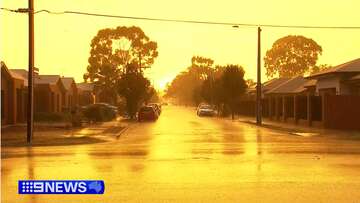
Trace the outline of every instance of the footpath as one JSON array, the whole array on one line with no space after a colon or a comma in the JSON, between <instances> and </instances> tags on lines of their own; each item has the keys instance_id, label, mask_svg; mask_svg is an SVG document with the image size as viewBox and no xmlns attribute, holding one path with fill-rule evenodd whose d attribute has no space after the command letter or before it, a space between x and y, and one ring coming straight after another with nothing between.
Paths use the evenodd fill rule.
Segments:
<instances>
[{"instance_id":1,"label":"footpath","mask_svg":"<svg viewBox=\"0 0 360 203\"><path fill-rule=\"evenodd\" d=\"M360 138L360 131L351 131L341 130L329 129L318 127L311 127L302 125L298 125L291 123L279 122L268 119L264 118L266 119L262 119L262 126L260 127L266 128L283 131L285 131L291 134L301 136L334 136L347 136L347 137L351 136L358 137ZM257 125L256 122L256 118L254 117L240 116L236 118L241 122L248 123L248 124Z\"/></svg>"},{"instance_id":2,"label":"footpath","mask_svg":"<svg viewBox=\"0 0 360 203\"><path fill-rule=\"evenodd\" d=\"M34 123L34 131L31 146L61 146L66 145L87 144L91 144L110 141L114 140L119 138L122 132L128 127L129 123L120 121L122 119L117 119L112 121L100 123L88 124L83 125L83 127L77 127L73 128L69 125L65 123ZM7 126L1 129L1 147L20 147L29 146L26 141L26 124L21 124L19 125Z\"/></svg>"}]
</instances>

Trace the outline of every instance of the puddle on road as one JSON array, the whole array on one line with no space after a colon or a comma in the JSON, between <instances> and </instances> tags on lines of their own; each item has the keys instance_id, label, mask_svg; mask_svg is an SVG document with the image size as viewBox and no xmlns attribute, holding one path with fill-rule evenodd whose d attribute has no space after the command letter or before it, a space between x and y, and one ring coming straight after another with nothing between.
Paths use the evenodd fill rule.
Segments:
<instances>
[{"instance_id":1,"label":"puddle on road","mask_svg":"<svg viewBox=\"0 0 360 203\"><path fill-rule=\"evenodd\" d=\"M316 133L302 132L297 132L295 133L289 133L291 134L304 137L311 137L320 135L320 133Z\"/></svg>"}]
</instances>

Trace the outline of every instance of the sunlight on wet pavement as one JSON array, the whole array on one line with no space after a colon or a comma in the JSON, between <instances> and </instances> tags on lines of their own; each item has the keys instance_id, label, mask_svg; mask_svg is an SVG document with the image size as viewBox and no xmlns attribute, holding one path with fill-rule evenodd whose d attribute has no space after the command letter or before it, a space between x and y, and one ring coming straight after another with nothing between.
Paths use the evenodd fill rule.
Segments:
<instances>
[{"instance_id":1,"label":"sunlight on wet pavement","mask_svg":"<svg viewBox=\"0 0 360 203\"><path fill-rule=\"evenodd\" d=\"M136 202L254 202L323 202L353 202L360 199L359 189L360 185L360 140L352 140L313 136L299 136L220 118L197 117L193 108L166 106L157 122L134 123L117 139L102 143L81 145L41 147L28 148L24 147L7 147L2 149L2 177L2 200L6 202ZM85 196L77 195L17 195L17 183L18 179L104 179L106 187L104 195Z\"/></svg>"}]
</instances>

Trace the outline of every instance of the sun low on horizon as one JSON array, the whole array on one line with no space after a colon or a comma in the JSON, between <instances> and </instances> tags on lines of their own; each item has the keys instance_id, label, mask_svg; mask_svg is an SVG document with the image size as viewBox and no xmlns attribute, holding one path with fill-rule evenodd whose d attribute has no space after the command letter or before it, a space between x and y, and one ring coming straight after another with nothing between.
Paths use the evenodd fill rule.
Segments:
<instances>
[{"instance_id":1,"label":"sun low on horizon","mask_svg":"<svg viewBox=\"0 0 360 203\"><path fill-rule=\"evenodd\" d=\"M189 67L192 56L201 56L213 59L215 65L238 64L244 67L246 79L256 79L257 43L257 32L256 28L243 27L235 28L231 26L150 21L64 14L51 14L43 12L35 15L35 66L39 68L40 74L54 74L76 78L76 82L82 82L88 63L91 41L98 31L105 28L115 28L119 26L139 26L151 40L157 42L159 54L151 68L145 71L146 75L157 90L164 90L167 84L179 73ZM274 0L240 1L233 0L217 1L167 1L163 0L151 1L142 0L126 1L110 0L105 2L101 1L70 0L58 1L34 0L35 10L49 9L54 12L71 11L89 12L103 14L151 18L237 23L242 24L262 24L324 26L359 26L360 14L358 10L360 2L355 0L333 1L313 1L309 0L299 1ZM289 35L301 35L313 39L322 47L323 52L317 63L324 64L337 65L359 57L360 37L360 30L347 29L303 29L275 28L263 27L261 53L263 57L277 39ZM1 9L0 15L1 31L0 59L6 63L9 68L20 68L27 69L28 57L28 19L26 14L8 12ZM14 1L2 0L0 7L14 9L27 7L27 0ZM267 80L264 67L262 71L263 81Z\"/></svg>"}]
</instances>

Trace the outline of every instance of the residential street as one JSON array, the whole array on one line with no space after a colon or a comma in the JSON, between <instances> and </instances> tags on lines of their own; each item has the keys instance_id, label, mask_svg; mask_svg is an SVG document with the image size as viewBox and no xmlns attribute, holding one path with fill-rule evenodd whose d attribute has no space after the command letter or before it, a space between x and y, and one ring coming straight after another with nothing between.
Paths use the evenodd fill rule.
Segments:
<instances>
[{"instance_id":1,"label":"residential street","mask_svg":"<svg viewBox=\"0 0 360 203\"><path fill-rule=\"evenodd\" d=\"M162 114L156 122L132 123L119 138L93 144L55 146L17 147L2 147L1 202L64 202L260 202L360 202L360 135L319 134L303 136L291 134L287 132L257 127L253 125L221 118L197 117L194 108L171 106L164 106ZM105 181L105 195L17 195L17 181L23 179L101 179Z\"/></svg>"}]
</instances>

